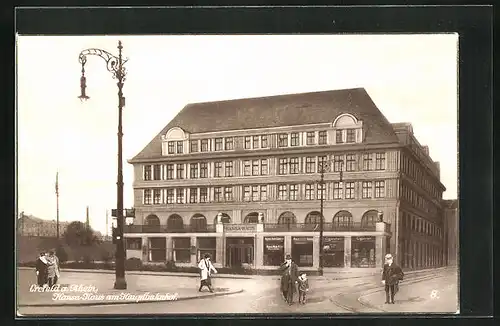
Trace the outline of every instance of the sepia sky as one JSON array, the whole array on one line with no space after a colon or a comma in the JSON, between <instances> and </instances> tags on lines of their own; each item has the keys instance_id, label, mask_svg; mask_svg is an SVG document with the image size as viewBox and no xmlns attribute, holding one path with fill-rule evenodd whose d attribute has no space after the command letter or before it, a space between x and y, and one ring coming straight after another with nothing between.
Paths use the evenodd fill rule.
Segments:
<instances>
[{"instance_id":1,"label":"sepia sky","mask_svg":"<svg viewBox=\"0 0 500 326\"><path fill-rule=\"evenodd\" d=\"M133 168L126 161L135 155L188 103L360 87L364 87L380 110L390 122L411 122L416 136L422 145L428 145L432 159L441 163L441 180L447 189L444 199L457 199L457 55L458 35L405 35L231 36L17 36L18 210L45 219L56 219L55 174L59 170L60 206L60 221L85 220L85 209L89 206L91 226L105 234L106 210L116 207L117 135L117 86L103 59L89 55L86 68L88 102L79 101L81 68L77 57L82 49L101 48L117 55L117 40L123 41L124 56L130 58L126 65L128 73L124 88L126 103L124 110L124 206L133 206Z\"/></svg>"}]
</instances>

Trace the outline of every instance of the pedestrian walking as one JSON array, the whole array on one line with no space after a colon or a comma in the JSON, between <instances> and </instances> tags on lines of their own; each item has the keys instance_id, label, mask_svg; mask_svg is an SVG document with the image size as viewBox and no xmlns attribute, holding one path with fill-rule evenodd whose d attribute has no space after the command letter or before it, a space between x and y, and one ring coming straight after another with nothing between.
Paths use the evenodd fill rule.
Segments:
<instances>
[{"instance_id":1,"label":"pedestrian walking","mask_svg":"<svg viewBox=\"0 0 500 326\"><path fill-rule=\"evenodd\" d=\"M393 257L390 253L385 256L385 263L383 268L382 277L382 282L385 286L386 299L385 304L393 304L395 303L394 299L395 295L398 290L400 281L403 280L404 274L402 270L398 265L393 262Z\"/></svg>"},{"instance_id":2,"label":"pedestrian walking","mask_svg":"<svg viewBox=\"0 0 500 326\"><path fill-rule=\"evenodd\" d=\"M48 262L45 256L45 252L41 252L36 262L36 266L35 266L37 278L37 282L39 286L43 287L47 282L47 268Z\"/></svg>"},{"instance_id":3,"label":"pedestrian walking","mask_svg":"<svg viewBox=\"0 0 500 326\"><path fill-rule=\"evenodd\" d=\"M51 287L55 284L57 280L56 280L58 272L57 273L58 266L54 252L54 251L51 250L46 258L47 262L47 274L48 286Z\"/></svg>"},{"instance_id":4,"label":"pedestrian walking","mask_svg":"<svg viewBox=\"0 0 500 326\"><path fill-rule=\"evenodd\" d=\"M214 292L212 286L211 280L211 276L212 272L217 274L217 271L213 265L210 260L210 256L209 254L205 254L203 259L199 262L198 266L200 270L200 283L199 292L201 292L204 286L208 287L210 292Z\"/></svg>"},{"instance_id":5,"label":"pedestrian walking","mask_svg":"<svg viewBox=\"0 0 500 326\"><path fill-rule=\"evenodd\" d=\"M299 300L299 304L305 304L306 302L306 294L309 290L309 285L307 276L305 272L302 272L298 278L298 282Z\"/></svg>"},{"instance_id":6,"label":"pedestrian walking","mask_svg":"<svg viewBox=\"0 0 500 326\"><path fill-rule=\"evenodd\" d=\"M298 276L298 267L289 254L285 257L285 261L280 267L282 272L281 285L281 291L283 296L285 300L289 305L293 305L293 296L296 291L296 287Z\"/></svg>"},{"instance_id":7,"label":"pedestrian walking","mask_svg":"<svg viewBox=\"0 0 500 326\"><path fill-rule=\"evenodd\" d=\"M53 279L53 284L57 284L58 281L60 277L60 266L59 259L55 253L54 249L49 252L49 257L52 262L54 263L54 267L55 275Z\"/></svg>"}]
</instances>

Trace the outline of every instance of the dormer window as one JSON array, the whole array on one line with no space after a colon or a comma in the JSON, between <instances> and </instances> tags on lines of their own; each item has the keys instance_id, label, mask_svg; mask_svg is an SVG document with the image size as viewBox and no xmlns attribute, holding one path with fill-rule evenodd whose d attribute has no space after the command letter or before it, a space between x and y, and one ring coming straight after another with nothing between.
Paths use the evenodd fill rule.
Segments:
<instances>
[{"instance_id":1,"label":"dormer window","mask_svg":"<svg viewBox=\"0 0 500 326\"><path fill-rule=\"evenodd\" d=\"M198 140L191 140L190 143L190 152L193 153L198 152Z\"/></svg>"},{"instance_id":2,"label":"dormer window","mask_svg":"<svg viewBox=\"0 0 500 326\"><path fill-rule=\"evenodd\" d=\"M183 142L181 141L177 141L177 154L183 154Z\"/></svg>"},{"instance_id":3,"label":"dormer window","mask_svg":"<svg viewBox=\"0 0 500 326\"><path fill-rule=\"evenodd\" d=\"M335 144L344 144L361 143L363 138L363 122L357 120L353 115L345 113L347 114L342 114L335 119L332 126L335 132L335 136L334 141Z\"/></svg>"},{"instance_id":4,"label":"dormer window","mask_svg":"<svg viewBox=\"0 0 500 326\"><path fill-rule=\"evenodd\" d=\"M209 146L208 139L202 139L201 142L201 152L208 152L209 148Z\"/></svg>"},{"instance_id":5,"label":"dormer window","mask_svg":"<svg viewBox=\"0 0 500 326\"><path fill-rule=\"evenodd\" d=\"M251 149L251 137L249 136L245 136L244 143L244 148L247 149Z\"/></svg>"},{"instance_id":6,"label":"dormer window","mask_svg":"<svg viewBox=\"0 0 500 326\"><path fill-rule=\"evenodd\" d=\"M282 133L278 135L278 147L287 147L288 145L288 134L284 133Z\"/></svg>"},{"instance_id":7,"label":"dormer window","mask_svg":"<svg viewBox=\"0 0 500 326\"><path fill-rule=\"evenodd\" d=\"M233 137L228 137L226 138L225 139L225 150L233 150L234 148L234 146Z\"/></svg>"},{"instance_id":8,"label":"dormer window","mask_svg":"<svg viewBox=\"0 0 500 326\"><path fill-rule=\"evenodd\" d=\"M355 129L347 129L346 132L346 143L354 143L355 141Z\"/></svg>"},{"instance_id":9,"label":"dormer window","mask_svg":"<svg viewBox=\"0 0 500 326\"><path fill-rule=\"evenodd\" d=\"M316 141L315 143L315 132L313 131L311 132L307 132L306 139L306 144L309 145L315 145Z\"/></svg>"},{"instance_id":10,"label":"dormer window","mask_svg":"<svg viewBox=\"0 0 500 326\"><path fill-rule=\"evenodd\" d=\"M168 144L168 154L175 154L175 142L173 141L169 141Z\"/></svg>"},{"instance_id":11,"label":"dormer window","mask_svg":"<svg viewBox=\"0 0 500 326\"><path fill-rule=\"evenodd\" d=\"M216 138L215 141L215 151L222 151L223 149L223 138Z\"/></svg>"},{"instance_id":12,"label":"dormer window","mask_svg":"<svg viewBox=\"0 0 500 326\"><path fill-rule=\"evenodd\" d=\"M297 133L291 133L291 146L299 146L299 134Z\"/></svg>"},{"instance_id":13,"label":"dormer window","mask_svg":"<svg viewBox=\"0 0 500 326\"><path fill-rule=\"evenodd\" d=\"M323 145L327 144L327 132L325 131L319 131L318 138L318 143L319 145Z\"/></svg>"},{"instance_id":14,"label":"dormer window","mask_svg":"<svg viewBox=\"0 0 500 326\"><path fill-rule=\"evenodd\" d=\"M190 144L193 144L189 140L189 134L184 132L181 128L173 127L165 134L161 136L162 144L162 155L184 154L184 148L190 149Z\"/></svg>"}]
</instances>

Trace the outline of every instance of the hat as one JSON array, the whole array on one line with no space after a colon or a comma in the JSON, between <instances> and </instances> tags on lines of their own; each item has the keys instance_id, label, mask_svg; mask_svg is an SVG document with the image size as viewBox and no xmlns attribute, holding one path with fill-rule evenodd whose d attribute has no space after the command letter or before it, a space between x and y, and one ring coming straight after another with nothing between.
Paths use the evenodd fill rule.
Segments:
<instances>
[{"instance_id":1,"label":"hat","mask_svg":"<svg viewBox=\"0 0 500 326\"><path fill-rule=\"evenodd\" d=\"M206 253L205 255L204 253L204 258L207 259L205 258L210 258L210 254Z\"/></svg>"},{"instance_id":2,"label":"hat","mask_svg":"<svg viewBox=\"0 0 500 326\"><path fill-rule=\"evenodd\" d=\"M287 254L285 258L285 259L289 260L287 259L291 259L291 255L289 254Z\"/></svg>"},{"instance_id":3,"label":"hat","mask_svg":"<svg viewBox=\"0 0 500 326\"><path fill-rule=\"evenodd\" d=\"M390 253L385 255L385 259L392 259L393 257Z\"/></svg>"}]
</instances>

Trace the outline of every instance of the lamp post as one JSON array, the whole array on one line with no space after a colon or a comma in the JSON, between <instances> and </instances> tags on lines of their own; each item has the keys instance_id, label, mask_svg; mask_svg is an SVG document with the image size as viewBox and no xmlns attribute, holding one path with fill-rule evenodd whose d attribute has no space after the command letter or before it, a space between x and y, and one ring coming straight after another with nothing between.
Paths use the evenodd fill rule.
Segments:
<instances>
[{"instance_id":1,"label":"lamp post","mask_svg":"<svg viewBox=\"0 0 500 326\"><path fill-rule=\"evenodd\" d=\"M100 57L105 60L108 71L112 73L112 77L117 80L118 92L118 158L117 181L117 230L118 232L116 245L116 263L115 274L116 278L114 286L115 289L127 289L127 284L125 278L125 255L123 235L124 218L123 213L123 193L122 140L123 136L122 127L122 111L125 104L125 99L122 92L126 74L126 70L123 66L127 60L122 58L122 44L120 40L118 43L118 57L104 50L92 48L84 50L79 54L79 61L82 67L82 75L80 81L81 91L80 100L86 100L90 98L85 93L86 85L86 80L84 67L86 63L88 55L95 55Z\"/></svg>"}]
</instances>

